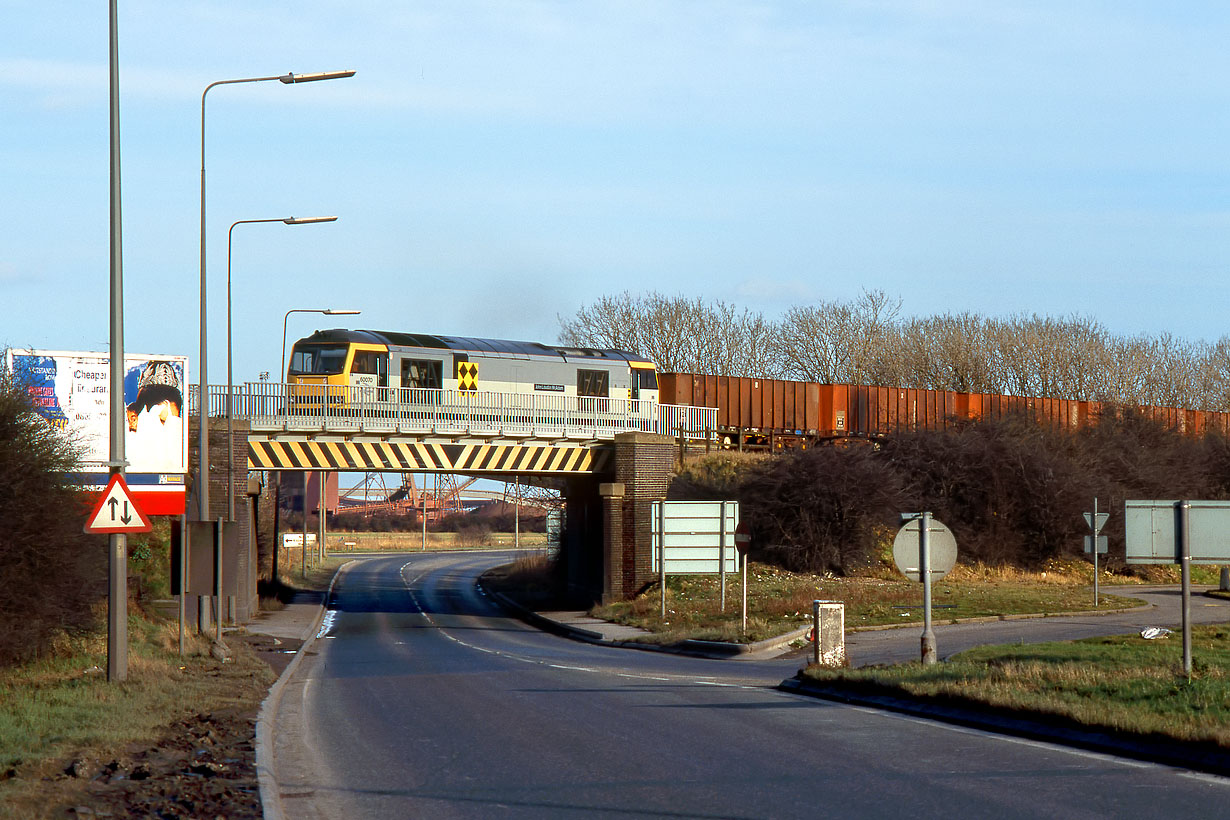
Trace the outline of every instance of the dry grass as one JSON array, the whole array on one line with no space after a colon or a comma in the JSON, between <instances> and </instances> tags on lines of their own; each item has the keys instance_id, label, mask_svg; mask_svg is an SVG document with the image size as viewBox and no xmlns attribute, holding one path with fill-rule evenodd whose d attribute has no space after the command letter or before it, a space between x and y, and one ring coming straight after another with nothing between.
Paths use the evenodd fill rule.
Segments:
<instances>
[{"instance_id":1,"label":"dry grass","mask_svg":"<svg viewBox=\"0 0 1230 820\"><path fill-rule=\"evenodd\" d=\"M592 614L611 621L637 626L655 633L654 641L668 642L689 638L756 641L779 635L806 624L811 616L813 599L843 602L847 629L921 621L922 586L899 577L880 577L869 573L854 577L795 573L755 562L749 565L749 623L746 635L739 634L741 582L738 576L727 576L726 610L720 608L720 582L717 576L672 576L667 579L665 619L661 615L661 593L656 584L632 600L594 608ZM933 584L933 616L937 622L979 617L1081 611L1092 609L1092 591L1073 575L1056 568L1035 573L974 567L964 568ZM1098 604L1103 608L1133 606L1136 601L1101 593Z\"/></svg>"},{"instance_id":2,"label":"dry grass","mask_svg":"<svg viewBox=\"0 0 1230 820\"><path fill-rule=\"evenodd\" d=\"M327 533L326 542L330 553L343 553L385 551L421 551L424 546L422 533ZM485 532L481 538L464 537L471 534L462 534L447 532L427 532L426 549L431 551L440 550L486 548L501 549L513 547L514 534ZM521 545L529 547L545 545L546 533L522 532L520 536Z\"/></svg>"},{"instance_id":3,"label":"dry grass","mask_svg":"<svg viewBox=\"0 0 1230 820\"><path fill-rule=\"evenodd\" d=\"M114 754L127 743L157 736L168 724L190 715L243 702L255 703L273 680L271 669L248 652L238 650L230 662L221 663L209 655L209 641L190 636L185 657L178 656L178 625L130 617L127 676L124 682L106 681L108 660L105 634L63 639L54 657L0 671L0 806L22 803L21 790L40 789L39 777L3 778L3 772L37 772L49 762L71 756Z\"/></svg>"}]
</instances>

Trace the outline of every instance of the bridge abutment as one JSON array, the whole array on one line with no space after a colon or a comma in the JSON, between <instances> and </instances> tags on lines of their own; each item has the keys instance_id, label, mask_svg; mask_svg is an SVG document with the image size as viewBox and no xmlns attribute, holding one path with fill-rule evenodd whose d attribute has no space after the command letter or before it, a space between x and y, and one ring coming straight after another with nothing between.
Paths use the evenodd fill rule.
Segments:
<instances>
[{"instance_id":1,"label":"bridge abutment","mask_svg":"<svg viewBox=\"0 0 1230 820\"><path fill-rule=\"evenodd\" d=\"M608 557L601 598L606 602L630 598L656 577L652 571L652 502L665 499L674 463L673 441L670 437L649 433L633 432L616 435L615 440L615 469L612 490L617 486L622 488L622 495L612 494L609 499L612 517L619 517L606 529L604 551Z\"/></svg>"}]
</instances>

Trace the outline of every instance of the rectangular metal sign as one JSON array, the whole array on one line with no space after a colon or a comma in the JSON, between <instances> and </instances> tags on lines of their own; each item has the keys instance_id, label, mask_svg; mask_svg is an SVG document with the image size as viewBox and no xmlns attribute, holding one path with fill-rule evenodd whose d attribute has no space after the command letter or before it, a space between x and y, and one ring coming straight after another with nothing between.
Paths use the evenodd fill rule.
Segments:
<instances>
[{"instance_id":1,"label":"rectangular metal sign","mask_svg":"<svg viewBox=\"0 0 1230 820\"><path fill-rule=\"evenodd\" d=\"M654 501L652 505L652 571L658 572L659 545L663 545L665 553L665 569L667 574L716 574L720 572L719 554L724 544L725 571L732 574L738 572L738 552L735 545L734 532L739 522L739 506L737 501L714 502Z\"/></svg>"},{"instance_id":2,"label":"rectangular metal sign","mask_svg":"<svg viewBox=\"0 0 1230 820\"><path fill-rule=\"evenodd\" d=\"M1108 554L1108 536L1102 536L1096 536L1097 554ZM1088 554L1093 553L1093 548L1094 536L1084 536L1084 552Z\"/></svg>"},{"instance_id":3,"label":"rectangular metal sign","mask_svg":"<svg viewBox=\"0 0 1230 820\"><path fill-rule=\"evenodd\" d=\"M1179 500L1127 500L1125 506L1126 561L1130 564L1166 564L1179 563ZM1190 501L1189 530L1190 563L1221 565L1230 564L1230 501Z\"/></svg>"}]
</instances>

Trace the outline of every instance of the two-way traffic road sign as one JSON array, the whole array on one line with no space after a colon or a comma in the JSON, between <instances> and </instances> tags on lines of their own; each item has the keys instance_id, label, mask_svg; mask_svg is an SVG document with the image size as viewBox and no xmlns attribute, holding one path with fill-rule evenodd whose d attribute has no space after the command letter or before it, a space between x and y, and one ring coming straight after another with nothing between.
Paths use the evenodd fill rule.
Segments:
<instances>
[{"instance_id":1,"label":"two-way traffic road sign","mask_svg":"<svg viewBox=\"0 0 1230 820\"><path fill-rule=\"evenodd\" d=\"M86 533L127 533L148 532L152 530L152 525L149 519L140 509L132 499L125 481L121 473L114 473L87 520L84 529Z\"/></svg>"}]
</instances>

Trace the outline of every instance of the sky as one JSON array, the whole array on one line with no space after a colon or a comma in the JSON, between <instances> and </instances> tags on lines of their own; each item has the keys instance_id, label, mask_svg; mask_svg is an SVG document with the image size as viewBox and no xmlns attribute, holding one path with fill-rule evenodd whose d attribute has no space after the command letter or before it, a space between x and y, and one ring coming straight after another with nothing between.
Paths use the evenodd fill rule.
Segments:
<instances>
[{"instance_id":1,"label":"sky","mask_svg":"<svg viewBox=\"0 0 1230 820\"><path fill-rule=\"evenodd\" d=\"M205 122L209 382L225 384L228 229L236 220L337 215L334 224L239 224L231 234L234 381L278 373L285 320L289 343L322 327L349 327L554 342L565 318L604 295L652 292L722 300L776 317L792 306L855 299L865 289L900 297L904 316L959 312L1092 317L1116 334L1218 340L1230 294L1230 7L1223 3L1054 0L867 0L863 2L479 1L120 2L119 33L125 350L188 355L195 384L200 350L201 94L215 80L352 69L351 79L296 85L268 82L217 86L207 94ZM109 346L109 124L107 3L0 1L0 346L105 352ZM288 309L358 308L360 316L289 315Z\"/></svg>"}]
</instances>

